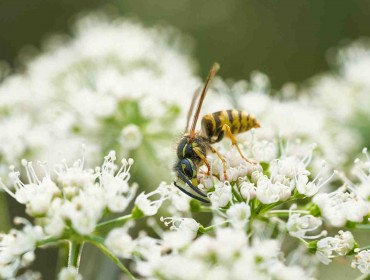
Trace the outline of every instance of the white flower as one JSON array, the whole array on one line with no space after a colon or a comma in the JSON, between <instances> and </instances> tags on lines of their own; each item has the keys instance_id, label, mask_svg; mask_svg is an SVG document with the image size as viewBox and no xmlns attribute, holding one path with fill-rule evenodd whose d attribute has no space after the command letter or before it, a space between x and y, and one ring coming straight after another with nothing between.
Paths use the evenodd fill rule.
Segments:
<instances>
[{"instance_id":1,"label":"white flower","mask_svg":"<svg viewBox=\"0 0 370 280\"><path fill-rule=\"evenodd\" d=\"M169 206L168 209L171 213L175 213L179 211L182 212L184 212L189 211L190 207L189 203L191 198L179 190L177 187L173 186L170 190L170 196L169 200L171 201Z\"/></svg>"},{"instance_id":2,"label":"white flower","mask_svg":"<svg viewBox=\"0 0 370 280\"><path fill-rule=\"evenodd\" d=\"M10 177L14 184L14 193L0 181L0 186L9 194L19 202L26 205L26 212L33 217L43 215L47 212L53 198L61 194L61 192L55 183L50 179L50 175L47 173L45 177L40 180L37 176L34 170L31 162L27 162L24 160L21 161L26 170L26 172L29 183L25 184L21 181L19 177L20 173L15 171L12 166L11 169Z\"/></svg>"},{"instance_id":3,"label":"white flower","mask_svg":"<svg viewBox=\"0 0 370 280\"><path fill-rule=\"evenodd\" d=\"M122 160L120 169L117 172L117 167L115 164L116 157L114 151L111 151L105 158L101 171L98 173L100 178L99 182L101 187L104 191L104 195L106 196L107 206L111 212L122 212L126 209L130 202L134 198L138 186L135 184L131 186L128 183L131 176L130 171L132 165L134 161L130 158L127 162L126 158Z\"/></svg>"},{"instance_id":4,"label":"white flower","mask_svg":"<svg viewBox=\"0 0 370 280\"><path fill-rule=\"evenodd\" d=\"M245 181L240 184L240 192L243 198L247 200L247 201L254 198L256 195L256 188L254 184L249 182L245 182Z\"/></svg>"},{"instance_id":5,"label":"white flower","mask_svg":"<svg viewBox=\"0 0 370 280\"><path fill-rule=\"evenodd\" d=\"M149 260L154 259L160 257L163 250L163 247L161 243L156 239L148 236L144 233L141 232L139 236L135 241L135 246L134 251L135 255L139 255L142 259Z\"/></svg>"},{"instance_id":6,"label":"white flower","mask_svg":"<svg viewBox=\"0 0 370 280\"><path fill-rule=\"evenodd\" d=\"M171 225L170 226L170 232L164 232L162 237L164 242L163 241L163 245L172 249L178 249L183 247L193 240L196 236L198 232L199 227L199 223L197 223L194 219L190 218L177 218L169 217L165 218L161 217L161 221L167 226Z\"/></svg>"},{"instance_id":7,"label":"white flower","mask_svg":"<svg viewBox=\"0 0 370 280\"><path fill-rule=\"evenodd\" d=\"M71 221L73 227L76 231L82 235L87 235L91 233L95 230L95 227L102 216L105 207L105 203L104 199L98 199L102 196L94 195L85 195L82 193L75 197L70 201L65 201L62 207L63 211L62 215L66 219Z\"/></svg>"},{"instance_id":8,"label":"white flower","mask_svg":"<svg viewBox=\"0 0 370 280\"><path fill-rule=\"evenodd\" d=\"M332 261L330 260L334 257L333 252L334 249L333 249L337 242L337 240L332 237L327 237L323 239L322 239L317 242L317 248L316 255L321 262L326 265L327 265Z\"/></svg>"},{"instance_id":9,"label":"white flower","mask_svg":"<svg viewBox=\"0 0 370 280\"><path fill-rule=\"evenodd\" d=\"M370 250L362 250L355 255L351 265L353 268L357 268L364 274L370 274Z\"/></svg>"},{"instance_id":10,"label":"white flower","mask_svg":"<svg viewBox=\"0 0 370 280\"><path fill-rule=\"evenodd\" d=\"M289 198L291 194L291 191L289 187L279 182L275 183L272 183L270 179L266 176L263 176L258 179L256 190L256 195L259 201L263 202L261 203L267 204L274 203L279 201L283 201Z\"/></svg>"},{"instance_id":11,"label":"white flower","mask_svg":"<svg viewBox=\"0 0 370 280\"><path fill-rule=\"evenodd\" d=\"M161 221L167 226L171 225L170 226L170 229L174 231L179 231L188 233L193 237L195 237L198 231L199 227L199 223L194 220L195 219L189 218L177 218L169 217L165 218L161 217Z\"/></svg>"},{"instance_id":12,"label":"white flower","mask_svg":"<svg viewBox=\"0 0 370 280\"><path fill-rule=\"evenodd\" d=\"M270 166L269 168L271 172L271 176L272 178L278 175L282 175L292 179L293 178L300 175L309 175L310 173L306 168L305 163L301 160L300 160L296 157L292 156L288 156L290 157L286 157L275 160L272 161Z\"/></svg>"},{"instance_id":13,"label":"white flower","mask_svg":"<svg viewBox=\"0 0 370 280\"><path fill-rule=\"evenodd\" d=\"M296 188L298 192L299 193L309 197L314 195L318 192L319 188L320 187L313 182L309 182L308 176L306 175L299 175L296 184Z\"/></svg>"},{"instance_id":14,"label":"white flower","mask_svg":"<svg viewBox=\"0 0 370 280\"><path fill-rule=\"evenodd\" d=\"M174 255L172 256L164 256L157 261L152 263L152 267L151 269L152 273L152 277L154 276L161 279L185 279L194 280L199 279L199 275L204 275L208 272L208 268L206 264L195 259L190 258L183 255Z\"/></svg>"},{"instance_id":15,"label":"white flower","mask_svg":"<svg viewBox=\"0 0 370 280\"><path fill-rule=\"evenodd\" d=\"M82 275L79 274L77 269L76 268L71 266L72 267L65 267L59 272L58 276L58 280L83 280Z\"/></svg>"},{"instance_id":16,"label":"white flower","mask_svg":"<svg viewBox=\"0 0 370 280\"><path fill-rule=\"evenodd\" d=\"M311 215L307 215L301 216L301 215L298 210L298 213L294 213L294 209L296 208L296 205L293 205L290 209L289 213L289 217L288 221L286 225L288 231L291 236L299 238L303 238L314 239L326 234L325 230L319 235L313 236L309 236L305 234L308 232L314 231L317 229L322 225L322 220L319 218L315 217Z\"/></svg>"},{"instance_id":17,"label":"white flower","mask_svg":"<svg viewBox=\"0 0 370 280\"><path fill-rule=\"evenodd\" d=\"M367 200L369 200L370 196L370 187L369 189L370 181L370 157L366 147L362 151L362 152L365 156L365 160L356 159L354 168L352 169L352 173L356 176L359 181L360 182L356 185L355 185L345 177L343 179L343 175L342 178L347 184L354 189L356 189L356 193L361 197Z\"/></svg>"},{"instance_id":18,"label":"white flower","mask_svg":"<svg viewBox=\"0 0 370 280\"><path fill-rule=\"evenodd\" d=\"M116 228L110 231L108 235L105 240L105 244L110 251L115 255L122 258L131 258L133 252L135 248L135 244L132 239L130 235L126 232L129 230L125 227L121 227L123 228Z\"/></svg>"},{"instance_id":19,"label":"white flower","mask_svg":"<svg viewBox=\"0 0 370 280\"><path fill-rule=\"evenodd\" d=\"M328 183L336 173L336 171L333 172L331 176L324 180L321 177L321 175L325 169L326 163L327 162L323 161L320 169L315 177L312 181L309 181L308 176L305 174L301 174L297 176L296 175L295 181L296 179L296 188L298 192L299 193L306 196L312 196L316 194L319 190L320 189Z\"/></svg>"},{"instance_id":20,"label":"white flower","mask_svg":"<svg viewBox=\"0 0 370 280\"><path fill-rule=\"evenodd\" d=\"M259 162L270 162L274 159L276 158L277 153L277 149L276 144L263 140L265 141L261 141L255 142L252 148L252 151L254 159Z\"/></svg>"},{"instance_id":21,"label":"white flower","mask_svg":"<svg viewBox=\"0 0 370 280\"><path fill-rule=\"evenodd\" d=\"M331 193L319 193L313 198L313 202L318 205L321 211L322 215L327 222L333 226L338 227L344 226L347 221L361 222L365 216L369 214L369 205L361 198L353 193L345 192L345 189L341 188Z\"/></svg>"},{"instance_id":22,"label":"white flower","mask_svg":"<svg viewBox=\"0 0 370 280\"><path fill-rule=\"evenodd\" d=\"M81 160L78 160L74 162L72 166L68 166L66 160L63 160L62 163L55 166L55 172L57 175L57 179L60 186L66 190L66 192L70 192L69 194L73 196L77 193L79 188L84 188L88 186L92 186L95 182L96 178L92 170L84 170L84 159Z\"/></svg>"},{"instance_id":23,"label":"white flower","mask_svg":"<svg viewBox=\"0 0 370 280\"><path fill-rule=\"evenodd\" d=\"M122 160L122 165L119 169L115 164L115 152L111 151L105 158L103 165L93 170L85 169L84 160L77 160L70 168L65 161L56 167L57 178L54 181L46 168L46 164L41 164L45 174L43 178L39 179L34 170L32 163L27 163L25 160L21 162L25 167L29 183L25 184L19 178L20 173L12 170L10 177L14 183L15 189L14 193L1 182L1 186L20 203L25 204L27 213L34 217L38 217L38 221L43 227L45 232L53 236L58 236L62 235L66 224L70 224L74 230L82 235L86 235L92 233L101 218L106 211L115 212L122 212L126 209L136 193L137 185L129 186L128 181L130 178L130 169L133 163L132 159L126 160Z\"/></svg>"},{"instance_id":24,"label":"white flower","mask_svg":"<svg viewBox=\"0 0 370 280\"><path fill-rule=\"evenodd\" d=\"M251 212L250 206L244 202L240 203L238 203L230 206L230 207L226 212L228 219L232 226L236 228L245 228L248 222Z\"/></svg>"},{"instance_id":25,"label":"white flower","mask_svg":"<svg viewBox=\"0 0 370 280\"><path fill-rule=\"evenodd\" d=\"M54 236L60 236L63 234L66 223L65 219L64 218L64 213L63 204L64 202L62 198L57 198L52 201L50 206L46 217L38 220L43 224L43 226L46 234Z\"/></svg>"},{"instance_id":26,"label":"white flower","mask_svg":"<svg viewBox=\"0 0 370 280\"><path fill-rule=\"evenodd\" d=\"M136 207L146 216L151 216L156 214L158 210L161 206L164 201L168 199L170 195L169 186L164 183L161 183L159 187L154 191L151 192L147 194L145 194L145 192L140 193L136 199L135 202ZM148 198L150 198L159 194L159 198L152 201Z\"/></svg>"},{"instance_id":27,"label":"white flower","mask_svg":"<svg viewBox=\"0 0 370 280\"><path fill-rule=\"evenodd\" d=\"M26 220L22 218L16 218L15 223L24 225L23 230L17 230L13 229L7 234L0 234L0 276L7 279L15 277L19 269L23 268L29 265L35 259L34 252L38 241L42 240L45 236L41 227L39 226L33 226Z\"/></svg>"},{"instance_id":28,"label":"white flower","mask_svg":"<svg viewBox=\"0 0 370 280\"><path fill-rule=\"evenodd\" d=\"M316 255L322 263L326 264L326 265L330 263L332 258L336 256L343 256L350 252L354 248L355 242L352 233L348 231L344 232L345 231L339 231L339 235L332 237L327 237L322 239L317 242L317 248Z\"/></svg>"},{"instance_id":29,"label":"white flower","mask_svg":"<svg viewBox=\"0 0 370 280\"><path fill-rule=\"evenodd\" d=\"M273 278L274 276L274 279L288 280L305 279L313 279L315 278L310 278L306 271L300 267L296 265L287 266L280 262L276 262L272 264L272 265L268 267L268 271Z\"/></svg>"},{"instance_id":30,"label":"white flower","mask_svg":"<svg viewBox=\"0 0 370 280\"><path fill-rule=\"evenodd\" d=\"M135 149L141 145L142 139L142 135L138 126L136 125L131 124L131 125L126 126L121 132L120 142L122 145L124 149L130 150Z\"/></svg>"},{"instance_id":31,"label":"white flower","mask_svg":"<svg viewBox=\"0 0 370 280\"><path fill-rule=\"evenodd\" d=\"M231 201L232 197L232 192L230 183L226 181L226 182L223 183L221 182L216 185L215 186L215 191L211 193L209 197L211 201L213 207L217 208L221 207L225 207Z\"/></svg>"}]
</instances>

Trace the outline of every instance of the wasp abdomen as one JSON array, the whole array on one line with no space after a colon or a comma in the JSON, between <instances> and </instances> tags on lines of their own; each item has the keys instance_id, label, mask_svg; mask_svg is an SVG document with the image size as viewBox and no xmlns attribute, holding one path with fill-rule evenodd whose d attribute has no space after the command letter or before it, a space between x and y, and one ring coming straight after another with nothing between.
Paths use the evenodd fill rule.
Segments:
<instances>
[{"instance_id":1,"label":"wasp abdomen","mask_svg":"<svg viewBox=\"0 0 370 280\"><path fill-rule=\"evenodd\" d=\"M261 127L253 115L243 111L234 109L230 110L225 110L217 112L203 116L202 121L202 130L205 135L213 142L217 142L221 140L223 136L223 132L222 128L226 123L230 128L231 132L234 134L245 132L251 129Z\"/></svg>"}]
</instances>

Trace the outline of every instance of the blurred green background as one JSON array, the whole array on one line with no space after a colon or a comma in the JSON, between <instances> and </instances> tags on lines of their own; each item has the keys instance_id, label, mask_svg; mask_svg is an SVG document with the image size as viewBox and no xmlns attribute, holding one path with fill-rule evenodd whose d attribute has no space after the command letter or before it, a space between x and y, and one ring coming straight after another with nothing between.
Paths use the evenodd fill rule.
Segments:
<instances>
[{"instance_id":1,"label":"blurred green background","mask_svg":"<svg viewBox=\"0 0 370 280\"><path fill-rule=\"evenodd\" d=\"M317 73L329 69L326 55L330 48L337 47L344 42L363 36L370 36L370 1L366 0L339 1L333 0L231 0L227 1L219 0L210 1L206 0L158 0L154 1L146 0L65 0L61 1L51 0L0 0L0 60L6 60L12 67L17 66L17 57L21 49L28 44L39 47L45 38L54 33L68 33L73 20L79 13L94 10L111 10L116 14L136 18L148 26L155 24L166 24L176 27L193 39L195 57L199 64L199 74L205 75L213 61L218 61L222 67L222 76L226 78L243 79L248 78L251 71L256 70L264 72L271 78L273 87L278 88L287 81L300 82Z\"/></svg>"}]
</instances>

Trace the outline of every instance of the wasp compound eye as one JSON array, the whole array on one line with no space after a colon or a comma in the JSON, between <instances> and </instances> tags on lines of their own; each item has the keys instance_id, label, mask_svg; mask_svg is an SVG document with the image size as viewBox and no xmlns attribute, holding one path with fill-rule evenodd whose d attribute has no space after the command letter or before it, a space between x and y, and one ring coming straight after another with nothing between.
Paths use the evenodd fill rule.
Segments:
<instances>
[{"instance_id":1,"label":"wasp compound eye","mask_svg":"<svg viewBox=\"0 0 370 280\"><path fill-rule=\"evenodd\" d=\"M196 169L196 167L193 162L189 159L184 159L179 162L179 166L180 168L183 172L188 178L195 178L197 174Z\"/></svg>"}]
</instances>

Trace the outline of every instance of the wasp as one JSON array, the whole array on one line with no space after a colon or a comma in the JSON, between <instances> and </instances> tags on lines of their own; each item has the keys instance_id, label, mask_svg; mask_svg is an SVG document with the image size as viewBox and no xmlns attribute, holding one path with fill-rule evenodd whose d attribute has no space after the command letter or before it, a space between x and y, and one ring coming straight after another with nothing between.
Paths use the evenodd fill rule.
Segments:
<instances>
[{"instance_id":1,"label":"wasp","mask_svg":"<svg viewBox=\"0 0 370 280\"><path fill-rule=\"evenodd\" d=\"M234 109L226 110L204 115L201 121L201 132L195 131L201 108L210 84L219 69L219 65L214 63L202 89L195 91L188 113L186 128L177 148L177 154L178 160L174 167L175 171L178 175L177 179L174 183L176 187L189 196L202 202L209 203L207 196L197 187L199 183L197 177L199 167L205 164L208 170L207 173L209 176L211 167L207 159L207 152L215 153L222 161L224 173L224 178L227 179L226 172L226 159L211 145L222 140L225 135L231 140L233 146L235 146L238 152L243 159L250 163L255 163L246 158L240 149L234 136L234 134L245 132L253 128L259 128L260 125L253 115L243 111ZM191 116L197 99L198 101L190 130L188 130ZM178 179L190 187L193 193L178 184ZM201 94L198 100L200 91Z\"/></svg>"}]
</instances>

